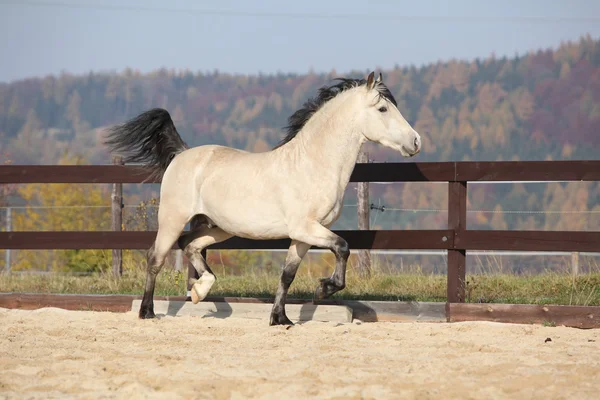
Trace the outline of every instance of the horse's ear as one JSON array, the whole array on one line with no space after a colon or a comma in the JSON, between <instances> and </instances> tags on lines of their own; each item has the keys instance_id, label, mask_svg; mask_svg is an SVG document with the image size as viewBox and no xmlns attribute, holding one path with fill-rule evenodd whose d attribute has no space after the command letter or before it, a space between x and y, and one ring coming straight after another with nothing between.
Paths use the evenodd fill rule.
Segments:
<instances>
[{"instance_id":1,"label":"horse's ear","mask_svg":"<svg viewBox=\"0 0 600 400\"><path fill-rule=\"evenodd\" d=\"M381 83L383 80L382 73L380 72L378 77L376 81L374 82L377 83Z\"/></svg>"},{"instance_id":2,"label":"horse's ear","mask_svg":"<svg viewBox=\"0 0 600 400\"><path fill-rule=\"evenodd\" d=\"M367 85L366 85L368 90L370 90L373 88L374 82L374 71L372 71L368 76L367 81Z\"/></svg>"}]
</instances>

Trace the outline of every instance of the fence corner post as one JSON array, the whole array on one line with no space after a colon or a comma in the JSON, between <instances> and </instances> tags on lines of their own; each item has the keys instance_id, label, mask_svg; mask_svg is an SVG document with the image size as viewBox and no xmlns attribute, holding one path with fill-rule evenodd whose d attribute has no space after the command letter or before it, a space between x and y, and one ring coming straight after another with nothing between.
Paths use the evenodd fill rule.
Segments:
<instances>
[{"instance_id":1,"label":"fence corner post","mask_svg":"<svg viewBox=\"0 0 600 400\"><path fill-rule=\"evenodd\" d=\"M122 192L122 183L113 183L113 186L111 198L112 220L112 229L114 232L118 232L122 231L122 215L123 211ZM113 276L117 278L121 277L123 268L122 255L122 249L112 249L112 270ZM122 157L113 157L113 165L124 165Z\"/></svg>"}]
</instances>

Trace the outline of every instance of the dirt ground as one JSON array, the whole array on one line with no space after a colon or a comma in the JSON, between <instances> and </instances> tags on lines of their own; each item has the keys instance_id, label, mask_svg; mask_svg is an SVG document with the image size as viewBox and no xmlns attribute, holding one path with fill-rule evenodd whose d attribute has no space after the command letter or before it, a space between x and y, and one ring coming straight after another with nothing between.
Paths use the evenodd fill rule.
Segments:
<instances>
[{"instance_id":1,"label":"dirt ground","mask_svg":"<svg viewBox=\"0 0 600 400\"><path fill-rule=\"evenodd\" d=\"M193 399L294 398L401 399L597 399L600 386L600 330L579 330L570 328L486 323L357 323L341 324L310 322L290 328L269 327L266 320L201 318L197 317L163 317L157 320L139 321L134 313L125 314L75 311L48 308L33 311L0 309L0 398L50 399L54 398Z\"/></svg>"}]
</instances>

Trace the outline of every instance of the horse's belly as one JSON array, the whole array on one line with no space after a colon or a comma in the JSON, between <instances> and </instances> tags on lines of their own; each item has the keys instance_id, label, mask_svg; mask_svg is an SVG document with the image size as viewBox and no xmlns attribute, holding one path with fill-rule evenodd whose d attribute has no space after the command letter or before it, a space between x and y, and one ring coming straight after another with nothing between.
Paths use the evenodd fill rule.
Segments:
<instances>
[{"instance_id":1,"label":"horse's belly","mask_svg":"<svg viewBox=\"0 0 600 400\"><path fill-rule=\"evenodd\" d=\"M287 226L283 220L275 221L269 221L246 218L231 219L226 217L218 217L216 218L212 218L216 225L227 232L240 237L261 240L287 238L289 234Z\"/></svg>"},{"instance_id":2,"label":"horse's belly","mask_svg":"<svg viewBox=\"0 0 600 400\"><path fill-rule=\"evenodd\" d=\"M289 234L287 224L284 217L279 211L275 204L271 204L268 198L262 199L221 198L204 198L203 211L218 227L236 236L254 239L271 239L286 238Z\"/></svg>"}]
</instances>

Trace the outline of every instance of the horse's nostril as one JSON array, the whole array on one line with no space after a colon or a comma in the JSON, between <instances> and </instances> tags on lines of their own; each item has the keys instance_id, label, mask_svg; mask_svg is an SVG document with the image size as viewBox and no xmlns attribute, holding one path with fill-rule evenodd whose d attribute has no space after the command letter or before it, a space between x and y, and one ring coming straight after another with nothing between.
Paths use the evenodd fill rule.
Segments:
<instances>
[{"instance_id":1,"label":"horse's nostril","mask_svg":"<svg viewBox=\"0 0 600 400\"><path fill-rule=\"evenodd\" d=\"M414 148L417 149L419 148L419 140L417 136L414 140Z\"/></svg>"}]
</instances>

